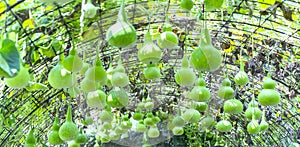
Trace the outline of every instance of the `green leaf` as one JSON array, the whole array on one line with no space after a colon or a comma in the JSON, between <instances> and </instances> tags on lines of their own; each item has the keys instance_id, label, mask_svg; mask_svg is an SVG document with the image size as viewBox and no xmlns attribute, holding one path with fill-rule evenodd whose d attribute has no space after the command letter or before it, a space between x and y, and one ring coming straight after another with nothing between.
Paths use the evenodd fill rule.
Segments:
<instances>
[{"instance_id":1,"label":"green leaf","mask_svg":"<svg viewBox=\"0 0 300 147\"><path fill-rule=\"evenodd\" d=\"M16 74L20 69L20 60L19 53L15 45L15 42L9 39L4 39L2 42L2 47L0 50L0 71L0 76L8 77L12 77L16 76Z\"/></svg>"}]
</instances>

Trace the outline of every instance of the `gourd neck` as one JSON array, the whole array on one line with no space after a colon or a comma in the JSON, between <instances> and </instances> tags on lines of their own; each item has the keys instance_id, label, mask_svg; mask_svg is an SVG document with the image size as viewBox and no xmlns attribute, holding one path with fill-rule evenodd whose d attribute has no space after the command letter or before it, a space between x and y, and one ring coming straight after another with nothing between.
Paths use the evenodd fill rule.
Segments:
<instances>
[{"instance_id":1,"label":"gourd neck","mask_svg":"<svg viewBox=\"0 0 300 147\"><path fill-rule=\"evenodd\" d=\"M72 122L72 111L71 113L72 109L70 104L68 107L67 114L67 120L65 121L69 122Z\"/></svg>"},{"instance_id":2,"label":"gourd neck","mask_svg":"<svg viewBox=\"0 0 300 147\"><path fill-rule=\"evenodd\" d=\"M241 59L240 64L240 71L244 72L244 64L241 58L240 61Z\"/></svg>"},{"instance_id":3,"label":"gourd neck","mask_svg":"<svg viewBox=\"0 0 300 147\"><path fill-rule=\"evenodd\" d=\"M118 15L118 21L121 22L127 22L127 20L125 10L125 1L123 0L122 1Z\"/></svg>"},{"instance_id":4,"label":"gourd neck","mask_svg":"<svg viewBox=\"0 0 300 147\"><path fill-rule=\"evenodd\" d=\"M211 44L211 39L209 31L207 27L207 25L205 21L204 24L203 28L201 32L201 39L200 37L201 41L200 43L201 47L203 45L211 45L212 43Z\"/></svg>"},{"instance_id":5,"label":"gourd neck","mask_svg":"<svg viewBox=\"0 0 300 147\"><path fill-rule=\"evenodd\" d=\"M188 68L189 67L189 63L188 59L186 55L185 54L182 60L182 68Z\"/></svg>"},{"instance_id":6,"label":"gourd neck","mask_svg":"<svg viewBox=\"0 0 300 147\"><path fill-rule=\"evenodd\" d=\"M145 34L144 41L145 44L148 43L152 42L151 36L149 31Z\"/></svg>"}]
</instances>

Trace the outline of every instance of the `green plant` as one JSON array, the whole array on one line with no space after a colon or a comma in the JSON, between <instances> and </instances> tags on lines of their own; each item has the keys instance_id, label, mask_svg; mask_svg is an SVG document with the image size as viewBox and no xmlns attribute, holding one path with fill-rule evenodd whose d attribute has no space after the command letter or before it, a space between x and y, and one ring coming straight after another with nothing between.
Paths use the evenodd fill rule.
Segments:
<instances>
[{"instance_id":1,"label":"green plant","mask_svg":"<svg viewBox=\"0 0 300 147\"><path fill-rule=\"evenodd\" d=\"M264 89L259 93L258 98L259 103L265 106L275 106L279 104L281 99L281 97L279 93L275 90L275 81L272 80L270 74L268 74L268 76L265 81L264 80L263 87Z\"/></svg>"},{"instance_id":2,"label":"green plant","mask_svg":"<svg viewBox=\"0 0 300 147\"><path fill-rule=\"evenodd\" d=\"M230 132L232 128L232 126L231 122L230 122L226 120L221 120L223 121L219 121L216 125L216 129L222 132Z\"/></svg>"},{"instance_id":3,"label":"green plant","mask_svg":"<svg viewBox=\"0 0 300 147\"><path fill-rule=\"evenodd\" d=\"M126 92L123 88L115 87L115 88L111 90L108 94L107 100L107 104L112 107L116 107L121 108L127 105L129 101L129 98Z\"/></svg>"},{"instance_id":4,"label":"green plant","mask_svg":"<svg viewBox=\"0 0 300 147\"><path fill-rule=\"evenodd\" d=\"M206 85L204 80L205 79L203 79L201 74L200 73L199 79L197 81L195 86L189 94L189 97L194 100L198 102L206 102L208 101L210 97L210 93L209 89L204 86Z\"/></svg>"},{"instance_id":5,"label":"green plant","mask_svg":"<svg viewBox=\"0 0 300 147\"><path fill-rule=\"evenodd\" d=\"M67 113L66 120L59 129L59 134L60 138L64 141L68 141L75 140L77 137L79 133L79 131L75 123L73 123L72 118L72 109L70 104L68 107Z\"/></svg>"},{"instance_id":6,"label":"green plant","mask_svg":"<svg viewBox=\"0 0 300 147\"><path fill-rule=\"evenodd\" d=\"M196 76L194 72L189 67L189 63L188 59L186 55L185 54L182 60L182 65L180 69L175 73L175 81L182 86L190 86L194 85L195 79L196 81Z\"/></svg>"},{"instance_id":7,"label":"green plant","mask_svg":"<svg viewBox=\"0 0 300 147\"><path fill-rule=\"evenodd\" d=\"M64 143L64 142L60 137L58 131L59 133L59 130L60 126L58 117L56 117L52 127L51 130L52 130L48 135L48 140L49 144L54 145L59 145Z\"/></svg>"},{"instance_id":8,"label":"green plant","mask_svg":"<svg viewBox=\"0 0 300 147\"><path fill-rule=\"evenodd\" d=\"M48 75L48 81L50 85L54 88L59 89L65 88L69 88L73 87L76 81L76 79L75 75L71 74L68 70L64 69L60 63L57 63L50 71Z\"/></svg>"},{"instance_id":9,"label":"green plant","mask_svg":"<svg viewBox=\"0 0 300 147\"><path fill-rule=\"evenodd\" d=\"M146 64L156 64L161 60L162 56L162 52L160 48L155 44L153 42L151 38L150 32L149 31L145 34L144 39L144 43L142 47L138 50L138 57L140 61Z\"/></svg>"},{"instance_id":10,"label":"green plant","mask_svg":"<svg viewBox=\"0 0 300 147\"><path fill-rule=\"evenodd\" d=\"M181 0L180 7L185 10L188 11L189 11L193 8L194 4L195 3L191 0Z\"/></svg>"},{"instance_id":11,"label":"green plant","mask_svg":"<svg viewBox=\"0 0 300 147\"><path fill-rule=\"evenodd\" d=\"M28 70L29 69L27 69L21 65L20 67L20 71L18 72L16 76L10 78L8 77L9 78L4 78L4 81L7 86L11 88L25 88L28 84L30 80L30 76Z\"/></svg>"},{"instance_id":12,"label":"green plant","mask_svg":"<svg viewBox=\"0 0 300 147\"><path fill-rule=\"evenodd\" d=\"M104 92L101 90L95 90L97 91L89 92L87 95L86 101L88 106L92 108L104 108L106 105L106 97L107 97L105 93L106 92Z\"/></svg>"},{"instance_id":13,"label":"green plant","mask_svg":"<svg viewBox=\"0 0 300 147\"><path fill-rule=\"evenodd\" d=\"M231 85L231 81L227 78L226 78L222 81L222 85L221 87L218 91L218 96L221 98L225 99L229 99L233 98L234 94L234 91L232 87L230 87Z\"/></svg>"}]
</instances>

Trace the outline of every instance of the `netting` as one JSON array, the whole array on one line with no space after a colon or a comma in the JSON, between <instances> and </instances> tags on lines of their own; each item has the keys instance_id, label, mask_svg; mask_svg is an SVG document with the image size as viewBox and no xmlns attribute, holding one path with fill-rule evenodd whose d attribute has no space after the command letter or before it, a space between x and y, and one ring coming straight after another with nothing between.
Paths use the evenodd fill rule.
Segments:
<instances>
[{"instance_id":1,"label":"netting","mask_svg":"<svg viewBox=\"0 0 300 147\"><path fill-rule=\"evenodd\" d=\"M263 9L259 5L263 6L264 2L245 0L226 1L226 7L220 10L206 11L203 7L203 2L195 1L194 11L188 12L180 10L178 1L168 1L164 2L154 1L130 0L126 1L126 8L127 17L137 31L138 37L136 45L130 48L122 49L111 47L105 39L106 31L116 21L121 1L94 1L100 8L96 17L92 19L85 19L82 37L80 24L81 8L81 2L71 1L61 5L52 5L30 1L20 0L16 1L0 1L0 12L1 32L9 33L18 40L18 45L23 61L29 67L29 71L32 75L31 86L24 89L11 89L1 82L0 103L0 120L2 124L0 128L0 146L18 146L24 142L26 137L24 133L29 131L32 125L36 130L37 141L46 146L47 135L54 120L57 108L61 120L65 117L68 101L72 103L74 120L77 124L89 113L97 118L100 111L96 109L91 109L87 107L84 94L73 96L71 90L57 90L51 87L47 80L47 76L52 67L57 64L59 55L67 55L69 50L76 44L79 55L92 65L98 54L101 59L106 70L111 63L114 68L120 55L130 80L130 84L126 88L130 98L130 104L124 108L115 110L122 114L128 111L134 111L138 103L149 94L155 104L154 113L160 109L169 110L176 115L173 106L179 102L183 107L189 107L184 98L184 93L187 89L179 86L174 79L174 69L181 68L181 60L184 54L190 55L199 44L199 34L205 20L211 33L213 44L223 52L223 65L217 72L204 74L207 86L211 91L210 112L217 121L222 120L223 106L224 100L218 98L217 93L225 73L228 72L229 78L233 79L239 68L240 52L245 60L245 70L249 75L249 85L241 89L237 86L233 85L236 94L235 98L240 100L244 105L244 111L251 100L253 92L256 98L268 69L272 70L272 79L278 83L276 87L282 98L281 103L275 107L259 107L266 111L266 118L270 125L269 131L255 135L247 134L247 120L243 114L231 115L229 120L233 122L233 130L229 133L218 133L214 130L223 140L232 146L278 146L285 146L300 139L300 116L299 112L300 108L299 100L300 86L299 82L300 78L300 41L299 24L300 2L296 0L283 0ZM159 80L151 81L145 79L142 72L145 67L137 58L137 52L143 41L144 35L150 24L150 32L158 34L164 21L167 15L177 36L185 38L179 44L178 48L163 50L163 56L160 65L162 76ZM120 145L133 146L141 146L143 141L141 136L132 132L129 138L113 142ZM149 141L153 144L164 142L169 138L168 133L158 139ZM155 12L148 21L149 14L144 10L151 10ZM87 146L92 146L95 139L91 136ZM37 82L47 86L40 88L35 87ZM97 124L87 128L93 130L97 129ZM80 77L78 83L84 78ZM105 87L107 93L110 89ZM167 131L162 126L162 131Z\"/></svg>"}]
</instances>

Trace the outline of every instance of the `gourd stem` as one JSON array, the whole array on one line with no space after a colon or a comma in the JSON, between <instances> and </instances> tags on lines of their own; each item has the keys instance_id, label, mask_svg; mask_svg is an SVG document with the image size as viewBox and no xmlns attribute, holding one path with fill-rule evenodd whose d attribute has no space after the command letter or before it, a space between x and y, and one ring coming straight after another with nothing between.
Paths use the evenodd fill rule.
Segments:
<instances>
[{"instance_id":1,"label":"gourd stem","mask_svg":"<svg viewBox=\"0 0 300 147\"><path fill-rule=\"evenodd\" d=\"M225 59L224 63L225 61L226 74L226 78L228 78L228 67L226 66L227 64L226 65L227 54L225 52Z\"/></svg>"},{"instance_id":2,"label":"gourd stem","mask_svg":"<svg viewBox=\"0 0 300 147\"><path fill-rule=\"evenodd\" d=\"M67 122L72 122L72 111L71 113L72 109L70 104L68 105L67 116Z\"/></svg>"},{"instance_id":3,"label":"gourd stem","mask_svg":"<svg viewBox=\"0 0 300 147\"><path fill-rule=\"evenodd\" d=\"M122 0L121 7L120 5L120 10L118 14L118 21L121 22L127 22L127 20L125 10L125 2L126 1Z\"/></svg>"}]
</instances>

